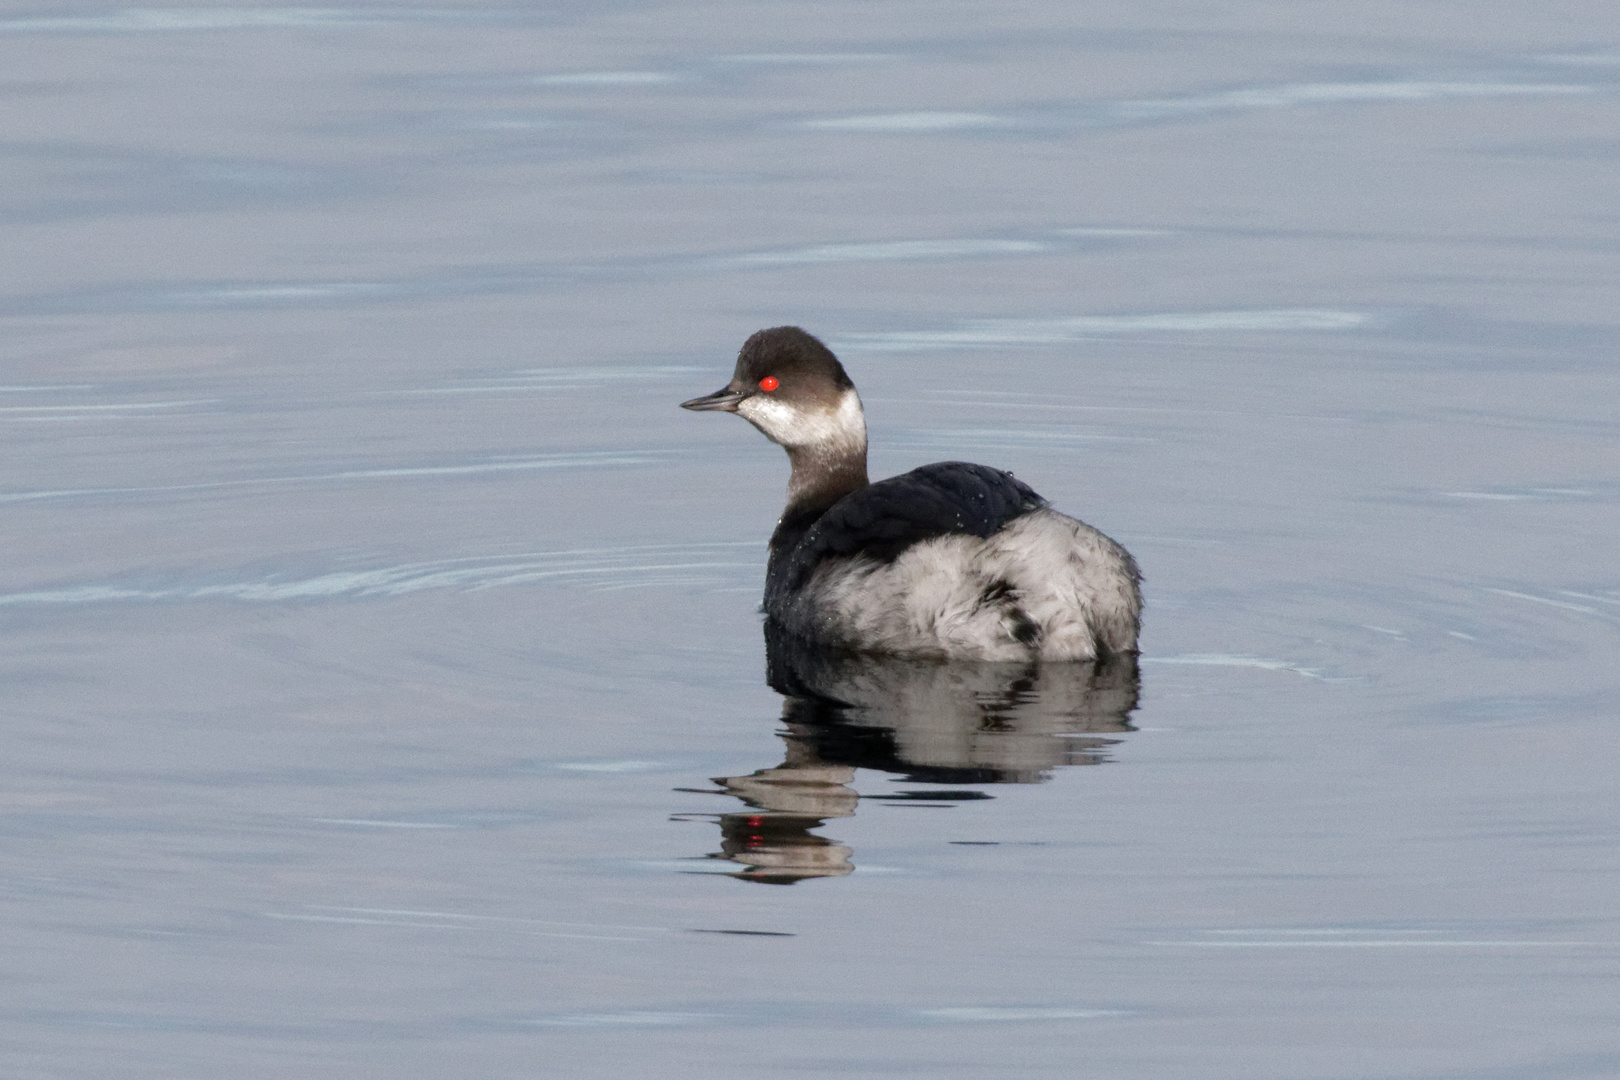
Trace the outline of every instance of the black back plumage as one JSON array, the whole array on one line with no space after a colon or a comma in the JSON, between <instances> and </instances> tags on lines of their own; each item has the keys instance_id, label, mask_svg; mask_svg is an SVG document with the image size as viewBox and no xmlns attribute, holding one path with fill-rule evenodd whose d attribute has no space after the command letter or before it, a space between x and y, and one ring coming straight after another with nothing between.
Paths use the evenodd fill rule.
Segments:
<instances>
[{"instance_id":1,"label":"black back plumage","mask_svg":"<svg viewBox=\"0 0 1620 1080\"><path fill-rule=\"evenodd\" d=\"M957 533L986 539L1018 517L1048 505L1039 495L1008 472L972 463L940 462L872 484L843 497L821 515L785 515L772 538L765 604L767 612L799 590L824 559L860 556L879 562L889 562L914 543Z\"/></svg>"}]
</instances>

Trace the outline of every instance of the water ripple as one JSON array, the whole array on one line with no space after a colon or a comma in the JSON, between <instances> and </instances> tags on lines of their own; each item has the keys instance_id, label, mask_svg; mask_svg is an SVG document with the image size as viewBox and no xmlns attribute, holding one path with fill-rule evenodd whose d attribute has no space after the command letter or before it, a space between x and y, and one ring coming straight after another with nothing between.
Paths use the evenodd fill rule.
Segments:
<instances>
[{"instance_id":1,"label":"water ripple","mask_svg":"<svg viewBox=\"0 0 1620 1080\"><path fill-rule=\"evenodd\" d=\"M0 34L91 34L209 31L248 29L300 29L349 28L388 23L451 23L499 19L511 21L510 13L449 8L376 7L233 7L211 8L133 8L92 15L27 17L0 19Z\"/></svg>"},{"instance_id":2,"label":"water ripple","mask_svg":"<svg viewBox=\"0 0 1620 1080\"><path fill-rule=\"evenodd\" d=\"M846 334L832 342L835 348L851 351L880 352L970 347L1062 344L1097 337L1140 333L1261 332L1333 331L1368 328L1379 321L1372 313L1332 309L1301 308L1086 316L1046 319L972 319L951 330L910 331Z\"/></svg>"},{"instance_id":3,"label":"water ripple","mask_svg":"<svg viewBox=\"0 0 1620 1080\"><path fill-rule=\"evenodd\" d=\"M111 414L180 408L215 403L217 398L174 401L57 405L0 406L0 413L12 418L27 418L41 414L50 414L52 418L65 419L81 414Z\"/></svg>"},{"instance_id":4,"label":"water ripple","mask_svg":"<svg viewBox=\"0 0 1620 1080\"><path fill-rule=\"evenodd\" d=\"M77 291L0 297L0 317L83 314L122 311L153 312L355 306L426 298L526 294L587 279L621 280L651 273L734 271L856 262L878 262L1049 254L1174 234L1169 229L1116 226L1076 226L1057 229L1045 238L993 237L955 237L836 242L717 255L679 253L600 261L470 265L391 278L340 280L204 281L163 285L106 286ZM511 120L525 127L551 121ZM489 121L506 126L508 120Z\"/></svg>"},{"instance_id":5,"label":"water ripple","mask_svg":"<svg viewBox=\"0 0 1620 1080\"><path fill-rule=\"evenodd\" d=\"M1503 81L1384 81L1289 84L1243 88L1206 94L1150 99L1124 100L1107 105L1103 115L1120 122L1149 121L1231 112L1355 103L1406 102L1446 99L1579 94L1593 92L1595 87L1562 83L1519 83Z\"/></svg>"},{"instance_id":6,"label":"water ripple","mask_svg":"<svg viewBox=\"0 0 1620 1080\"><path fill-rule=\"evenodd\" d=\"M844 53L763 53L723 55L715 58L718 62L735 64L796 66L801 65L831 65L851 63L884 62L902 59L901 54L884 53L848 52Z\"/></svg>"},{"instance_id":7,"label":"water ripple","mask_svg":"<svg viewBox=\"0 0 1620 1080\"><path fill-rule=\"evenodd\" d=\"M1050 245L1037 241L982 238L914 240L862 243L827 244L775 251L765 251L737 256L726 260L728 264L748 266L804 265L824 263L955 258L994 255L1013 255L1042 253L1050 250Z\"/></svg>"},{"instance_id":8,"label":"water ripple","mask_svg":"<svg viewBox=\"0 0 1620 1080\"><path fill-rule=\"evenodd\" d=\"M1239 655L1217 654L1190 654L1164 657L1141 657L1141 663L1250 668L1269 671L1286 671L1313 679L1327 681L1343 681L1326 679L1319 669L1305 667L1291 661Z\"/></svg>"},{"instance_id":9,"label":"water ripple","mask_svg":"<svg viewBox=\"0 0 1620 1080\"><path fill-rule=\"evenodd\" d=\"M932 111L856 115L808 120L802 124L806 128L824 130L883 133L894 132L931 132L1000 126L1008 123L1005 119L985 113Z\"/></svg>"},{"instance_id":10,"label":"water ripple","mask_svg":"<svg viewBox=\"0 0 1620 1080\"><path fill-rule=\"evenodd\" d=\"M1374 104L1510 97L1575 95L1598 92L1599 86L1564 82L1521 82L1488 78L1469 80L1373 80L1357 82L1296 83L1242 87L1221 91L1161 97L1031 105L1005 113L933 111L881 113L817 118L801 122L801 126L814 130L875 133L922 133L968 130L1024 130L1125 127L1244 112L1353 104Z\"/></svg>"},{"instance_id":11,"label":"water ripple","mask_svg":"<svg viewBox=\"0 0 1620 1080\"><path fill-rule=\"evenodd\" d=\"M1620 622L1620 614L1592 607L1590 603L1578 603L1541 596L1525 592L1500 588L1488 587L1483 591L1499 596L1591 616L1605 622L1613 623ZM1588 593L1560 590L1559 595L1573 597L1580 600L1601 603L1616 604L1620 601Z\"/></svg>"},{"instance_id":12,"label":"water ripple","mask_svg":"<svg viewBox=\"0 0 1620 1080\"><path fill-rule=\"evenodd\" d=\"M629 466L649 464L664 456L660 451L635 452L590 452L493 459L454 465L438 465L352 470L318 474L243 479L167 485L39 490L0 494L0 504L84 497L179 493L263 486L370 479L456 476L529 470Z\"/></svg>"},{"instance_id":13,"label":"water ripple","mask_svg":"<svg viewBox=\"0 0 1620 1080\"><path fill-rule=\"evenodd\" d=\"M571 87L591 87L645 85L675 81L679 77L669 73L652 71L587 71L535 77L532 81L536 85Z\"/></svg>"},{"instance_id":14,"label":"water ripple","mask_svg":"<svg viewBox=\"0 0 1620 1080\"><path fill-rule=\"evenodd\" d=\"M423 388L384 392L389 394L414 395L498 393L518 391L555 391L594 388L605 384L653 380L684 379L694 375L712 374L712 367L684 365L629 365L609 367L564 367L524 369L481 380L470 385Z\"/></svg>"},{"instance_id":15,"label":"water ripple","mask_svg":"<svg viewBox=\"0 0 1620 1080\"><path fill-rule=\"evenodd\" d=\"M1079 430L1032 430L1025 428L975 428L901 431L887 445L916 449L938 449L948 453L964 449L983 450L1037 450L1042 449L1067 450L1084 443L1150 443L1157 440L1148 437Z\"/></svg>"},{"instance_id":16,"label":"water ripple","mask_svg":"<svg viewBox=\"0 0 1620 1080\"><path fill-rule=\"evenodd\" d=\"M357 25L378 20L376 16L355 9L292 7L271 8L181 9L129 9L96 15L0 19L0 33L112 33L220 30L250 28L306 28Z\"/></svg>"},{"instance_id":17,"label":"water ripple","mask_svg":"<svg viewBox=\"0 0 1620 1080\"><path fill-rule=\"evenodd\" d=\"M276 575L247 580L143 586L105 582L0 595L0 606L49 606L128 602L173 602L220 599L253 602L278 602L325 599L395 597L420 591L443 589L471 591L535 583L619 587L731 582L740 571L763 573L763 560L742 558L755 548L763 555L763 543L750 541L683 545L658 545L526 553L504 556L456 558L358 570L333 571L299 579Z\"/></svg>"},{"instance_id":18,"label":"water ripple","mask_svg":"<svg viewBox=\"0 0 1620 1080\"><path fill-rule=\"evenodd\" d=\"M1127 1010L1083 1008L1025 1007L980 1007L929 1008L917 1011L916 1015L925 1020L952 1023L1034 1022L1041 1021L1122 1017L1132 1015Z\"/></svg>"}]
</instances>

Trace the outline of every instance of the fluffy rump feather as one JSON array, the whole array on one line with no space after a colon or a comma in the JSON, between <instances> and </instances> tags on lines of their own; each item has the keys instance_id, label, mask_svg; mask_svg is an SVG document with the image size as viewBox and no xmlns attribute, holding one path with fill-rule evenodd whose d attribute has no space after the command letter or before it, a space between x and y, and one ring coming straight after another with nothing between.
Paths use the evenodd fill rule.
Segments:
<instances>
[{"instance_id":1,"label":"fluffy rump feather","mask_svg":"<svg viewBox=\"0 0 1620 1080\"><path fill-rule=\"evenodd\" d=\"M864 651L910 656L992 660L1078 660L1135 651L1140 615L1139 571L1129 553L1100 532L1040 504L984 536L970 531L941 532L888 553L863 548L845 555L823 545L824 554L811 565L804 586L767 601L767 612L791 631L817 641ZM811 542L814 526L803 541Z\"/></svg>"}]
</instances>

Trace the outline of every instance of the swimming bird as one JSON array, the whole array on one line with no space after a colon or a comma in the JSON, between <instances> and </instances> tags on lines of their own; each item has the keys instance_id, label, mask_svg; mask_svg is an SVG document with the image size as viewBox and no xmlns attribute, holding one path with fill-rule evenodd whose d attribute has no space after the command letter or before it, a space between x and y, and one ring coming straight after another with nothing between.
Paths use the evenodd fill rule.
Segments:
<instances>
[{"instance_id":1,"label":"swimming bird","mask_svg":"<svg viewBox=\"0 0 1620 1080\"><path fill-rule=\"evenodd\" d=\"M1139 568L1129 552L1095 528L1059 513L1010 472L963 462L937 462L873 484L868 480L866 423L860 399L842 364L820 340L796 326L760 330L743 343L731 382L717 392L681 403L687 410L736 412L786 451L791 464L786 508L770 540L763 611L778 628L813 644L856 652L939 659L1007 661L1095 659L1136 652L1141 608Z\"/></svg>"}]
</instances>

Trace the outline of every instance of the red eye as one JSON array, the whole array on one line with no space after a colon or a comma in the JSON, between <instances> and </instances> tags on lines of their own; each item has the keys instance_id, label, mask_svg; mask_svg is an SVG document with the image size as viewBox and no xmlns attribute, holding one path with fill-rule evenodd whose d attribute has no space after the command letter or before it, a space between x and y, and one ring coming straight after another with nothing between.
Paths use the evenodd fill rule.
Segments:
<instances>
[{"instance_id":1,"label":"red eye","mask_svg":"<svg viewBox=\"0 0 1620 1080\"><path fill-rule=\"evenodd\" d=\"M760 381L759 385L761 390L768 392L776 390L780 385L779 380L773 376L767 376Z\"/></svg>"}]
</instances>

